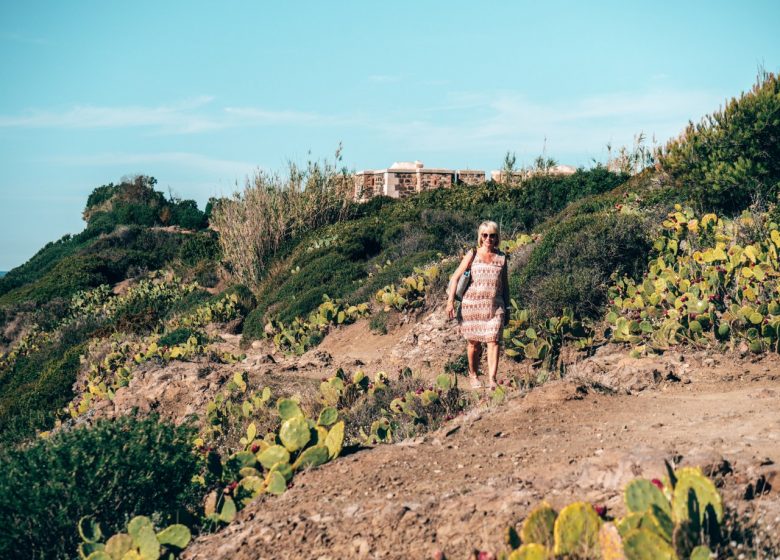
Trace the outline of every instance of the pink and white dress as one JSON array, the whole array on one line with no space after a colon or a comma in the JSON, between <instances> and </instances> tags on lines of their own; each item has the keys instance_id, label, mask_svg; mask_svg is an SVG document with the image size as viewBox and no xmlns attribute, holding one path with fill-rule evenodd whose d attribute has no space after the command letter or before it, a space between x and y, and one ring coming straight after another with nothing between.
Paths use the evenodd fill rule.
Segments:
<instances>
[{"instance_id":1,"label":"pink and white dress","mask_svg":"<svg viewBox=\"0 0 780 560\"><path fill-rule=\"evenodd\" d=\"M499 342L504 319L505 305L503 298L503 291L502 270L506 261L506 256L502 253L494 253L492 261L488 263L481 260L479 254L474 257L471 267L471 282L463 297L461 304L461 333L466 340L480 342Z\"/></svg>"}]
</instances>

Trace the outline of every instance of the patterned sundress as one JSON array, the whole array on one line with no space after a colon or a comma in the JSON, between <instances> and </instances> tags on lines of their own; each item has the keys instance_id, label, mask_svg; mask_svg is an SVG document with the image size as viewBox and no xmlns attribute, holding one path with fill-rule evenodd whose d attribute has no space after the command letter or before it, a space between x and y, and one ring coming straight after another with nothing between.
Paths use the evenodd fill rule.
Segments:
<instances>
[{"instance_id":1,"label":"patterned sundress","mask_svg":"<svg viewBox=\"0 0 780 560\"><path fill-rule=\"evenodd\" d=\"M471 265L471 282L463 297L461 305L461 333L466 340L480 342L499 342L505 313L503 296L502 271L506 258L503 253L494 253L492 262L488 263L481 261L479 255L475 256Z\"/></svg>"}]
</instances>

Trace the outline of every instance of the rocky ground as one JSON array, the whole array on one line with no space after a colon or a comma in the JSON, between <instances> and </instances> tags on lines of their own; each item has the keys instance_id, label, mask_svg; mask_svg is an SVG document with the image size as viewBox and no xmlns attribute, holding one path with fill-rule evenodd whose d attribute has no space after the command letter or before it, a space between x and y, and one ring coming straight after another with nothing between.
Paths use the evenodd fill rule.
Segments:
<instances>
[{"instance_id":1,"label":"rocky ground","mask_svg":"<svg viewBox=\"0 0 780 560\"><path fill-rule=\"evenodd\" d=\"M609 514L623 514L621 489L633 477L663 477L665 459L684 465L700 465L717 481L728 503L757 521L761 517L766 532L780 536L780 406L780 359L774 355L755 360L700 351L669 352L660 357L632 359L622 347L604 346L592 357L571 360L565 377L525 392L516 392L502 405L485 404L446 424L441 430L413 440L356 451L324 466L296 476L294 486L280 497L261 497L239 514L237 520L218 533L199 537L185 552L186 559L245 558L427 558L440 549L450 558L466 558L474 548L500 550L505 527L518 522L543 498L558 508L577 499L607 506ZM249 349L244 363L206 368L201 364L179 364L144 370L97 414L114 415L132 408L155 409L177 419L200 410L237 368L248 372L252 384L280 386L300 392L314 390L312 381L331 374L336 367L393 373L407 364L422 376L433 375L463 350L455 329L437 310L382 336L371 334L365 321L332 332L318 348L297 359L281 356L262 342ZM531 375L529 367L502 360L502 373L518 376ZM235 350L239 338L223 334L224 348Z\"/></svg>"}]
</instances>

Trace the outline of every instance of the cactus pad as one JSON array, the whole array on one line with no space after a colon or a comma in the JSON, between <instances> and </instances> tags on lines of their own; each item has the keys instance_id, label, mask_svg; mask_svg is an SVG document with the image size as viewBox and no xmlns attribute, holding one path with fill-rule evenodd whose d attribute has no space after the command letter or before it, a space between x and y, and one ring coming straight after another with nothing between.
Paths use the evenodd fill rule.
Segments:
<instances>
[{"instance_id":1,"label":"cactus pad","mask_svg":"<svg viewBox=\"0 0 780 560\"><path fill-rule=\"evenodd\" d=\"M101 543L93 542L83 542L79 544L78 549L79 556L82 560L88 557L92 554L99 551L104 551L105 545Z\"/></svg>"},{"instance_id":2,"label":"cactus pad","mask_svg":"<svg viewBox=\"0 0 780 560\"><path fill-rule=\"evenodd\" d=\"M230 523L235 517L237 511L235 503L231 497L225 496L223 502L219 516L220 520L226 523Z\"/></svg>"},{"instance_id":3,"label":"cactus pad","mask_svg":"<svg viewBox=\"0 0 780 560\"><path fill-rule=\"evenodd\" d=\"M670 517L662 510L654 504L642 515L638 525L638 528L650 531L661 537L667 542L672 542L674 524Z\"/></svg>"},{"instance_id":4,"label":"cactus pad","mask_svg":"<svg viewBox=\"0 0 780 560\"><path fill-rule=\"evenodd\" d=\"M552 547L554 540L553 534L554 526L557 514L547 502L542 502L530 513L524 522L521 531L521 538L524 543L536 543L548 547Z\"/></svg>"},{"instance_id":5,"label":"cactus pad","mask_svg":"<svg viewBox=\"0 0 780 560\"><path fill-rule=\"evenodd\" d=\"M660 489L650 481L645 479L633 479L626 487L624 491L624 499L627 509L631 512L642 513L648 510L652 504L657 505L669 515L671 515L671 505L666 497Z\"/></svg>"},{"instance_id":6,"label":"cactus pad","mask_svg":"<svg viewBox=\"0 0 780 560\"><path fill-rule=\"evenodd\" d=\"M86 543L94 543L99 541L102 537L102 532L99 523L96 522L92 516L85 516L80 519L78 523L78 532L82 539Z\"/></svg>"},{"instance_id":7,"label":"cactus pad","mask_svg":"<svg viewBox=\"0 0 780 560\"><path fill-rule=\"evenodd\" d=\"M554 529L554 554L559 555L567 555L579 558L598 558L598 535L601 525L601 520L591 504L583 502L575 502L565 507L561 512L555 522Z\"/></svg>"},{"instance_id":8,"label":"cactus pad","mask_svg":"<svg viewBox=\"0 0 780 560\"><path fill-rule=\"evenodd\" d=\"M338 412L335 408L331 407L325 407L321 412L318 419L317 423L318 425L327 427L333 424L337 421L338 417Z\"/></svg>"},{"instance_id":9,"label":"cactus pad","mask_svg":"<svg viewBox=\"0 0 780 560\"><path fill-rule=\"evenodd\" d=\"M125 554L133 548L133 541L129 534L119 533L109 538L105 546L105 552L110 556L112 560L122 560Z\"/></svg>"},{"instance_id":10,"label":"cactus pad","mask_svg":"<svg viewBox=\"0 0 780 560\"><path fill-rule=\"evenodd\" d=\"M623 549L622 540L617 528L613 523L604 523L599 531L599 542L602 560L626 560Z\"/></svg>"},{"instance_id":11,"label":"cactus pad","mask_svg":"<svg viewBox=\"0 0 780 560\"><path fill-rule=\"evenodd\" d=\"M690 556L690 560L709 560L712 554L710 550L707 546L702 545L696 547L692 552Z\"/></svg>"},{"instance_id":12,"label":"cactus pad","mask_svg":"<svg viewBox=\"0 0 780 560\"><path fill-rule=\"evenodd\" d=\"M154 529L150 519L145 516L136 516L127 524L128 533L134 541L137 541L137 537L139 534L142 528L146 527Z\"/></svg>"},{"instance_id":13,"label":"cactus pad","mask_svg":"<svg viewBox=\"0 0 780 560\"><path fill-rule=\"evenodd\" d=\"M271 472L279 472L284 477L286 482L288 482L292 479L293 475L293 471L291 465L288 463L280 463L282 462L276 464L271 468Z\"/></svg>"},{"instance_id":14,"label":"cactus pad","mask_svg":"<svg viewBox=\"0 0 780 560\"><path fill-rule=\"evenodd\" d=\"M712 506L719 523L723 517L723 510L721 498L714 484L698 470L688 470L681 472L682 468L677 474L678 480L674 490L672 503L673 507L673 518L677 523L689 517L689 491L693 492L698 502L700 519L698 521L703 524L707 506Z\"/></svg>"},{"instance_id":15,"label":"cactus pad","mask_svg":"<svg viewBox=\"0 0 780 560\"><path fill-rule=\"evenodd\" d=\"M86 560L112 560L112 557L108 555L104 550L98 550L93 552L86 557Z\"/></svg>"},{"instance_id":16,"label":"cactus pad","mask_svg":"<svg viewBox=\"0 0 780 560\"><path fill-rule=\"evenodd\" d=\"M626 560L678 560L674 549L659 536L652 532L642 529L634 529L628 533L624 539L624 549Z\"/></svg>"},{"instance_id":17,"label":"cactus pad","mask_svg":"<svg viewBox=\"0 0 780 560\"><path fill-rule=\"evenodd\" d=\"M521 545L521 547L514 551L508 556L507 560L548 560L551 556L548 549L542 545L535 543L529 543Z\"/></svg>"},{"instance_id":18,"label":"cactus pad","mask_svg":"<svg viewBox=\"0 0 780 560\"><path fill-rule=\"evenodd\" d=\"M143 524L138 529L133 537L134 544L138 549L138 551L143 560L157 560L160 555L160 544L153 528L150 523L149 525Z\"/></svg>"},{"instance_id":19,"label":"cactus pad","mask_svg":"<svg viewBox=\"0 0 780 560\"><path fill-rule=\"evenodd\" d=\"M258 454L257 459L265 469L269 469L277 463L288 463L290 460L290 454L284 446L278 445L274 445L269 447L264 451Z\"/></svg>"},{"instance_id":20,"label":"cactus pad","mask_svg":"<svg viewBox=\"0 0 780 560\"><path fill-rule=\"evenodd\" d=\"M311 435L308 423L301 417L297 416L284 421L279 431L279 436L285 448L290 452L294 452L306 446L310 439Z\"/></svg>"},{"instance_id":21,"label":"cactus pad","mask_svg":"<svg viewBox=\"0 0 780 560\"><path fill-rule=\"evenodd\" d=\"M266 484L266 491L272 494L279 495L283 494L286 490L287 484L284 476L277 471L271 471L267 477L265 482Z\"/></svg>"},{"instance_id":22,"label":"cactus pad","mask_svg":"<svg viewBox=\"0 0 780 560\"><path fill-rule=\"evenodd\" d=\"M175 524L168 527L157 534L157 539L160 544L172 547L181 550L185 548L189 544L191 537L190 529L181 524Z\"/></svg>"},{"instance_id":23,"label":"cactus pad","mask_svg":"<svg viewBox=\"0 0 780 560\"><path fill-rule=\"evenodd\" d=\"M248 476L241 479L236 489L236 496L240 498L240 502L245 506L249 504L254 498L262 492L263 488L263 480L258 476Z\"/></svg>"},{"instance_id":24,"label":"cactus pad","mask_svg":"<svg viewBox=\"0 0 780 560\"><path fill-rule=\"evenodd\" d=\"M618 520L616 525L621 536L621 537L625 538L628 532L639 527L639 525L644 515L640 513L630 513Z\"/></svg>"},{"instance_id":25,"label":"cactus pad","mask_svg":"<svg viewBox=\"0 0 780 560\"><path fill-rule=\"evenodd\" d=\"M343 446L345 425L344 421L340 421L331 428L324 442L329 452L329 458L333 459L340 454Z\"/></svg>"},{"instance_id":26,"label":"cactus pad","mask_svg":"<svg viewBox=\"0 0 780 560\"><path fill-rule=\"evenodd\" d=\"M280 399L277 403L277 409L282 420L286 420L297 417L303 418L303 414L297 402L291 399L285 399Z\"/></svg>"},{"instance_id":27,"label":"cactus pad","mask_svg":"<svg viewBox=\"0 0 780 560\"><path fill-rule=\"evenodd\" d=\"M319 466L327 462L329 458L329 451L327 447L318 445L309 448L302 452L295 462L292 467L294 471L302 468Z\"/></svg>"}]
</instances>

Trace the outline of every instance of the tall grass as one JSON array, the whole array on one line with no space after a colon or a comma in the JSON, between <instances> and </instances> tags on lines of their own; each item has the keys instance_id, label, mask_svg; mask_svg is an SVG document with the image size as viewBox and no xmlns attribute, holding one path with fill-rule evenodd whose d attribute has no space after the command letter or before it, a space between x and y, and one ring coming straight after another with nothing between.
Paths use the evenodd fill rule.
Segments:
<instances>
[{"instance_id":1,"label":"tall grass","mask_svg":"<svg viewBox=\"0 0 780 560\"><path fill-rule=\"evenodd\" d=\"M290 161L284 174L266 172L259 169L252 178L248 178L242 192L235 193L232 198L219 200L214 208L211 219L212 226L219 231L224 262L228 271L235 281L256 289L269 261L284 242L306 231L310 231L324 225L341 221L349 216L352 208L353 180L344 168L340 168L341 150L340 145L333 161L309 161L304 168Z\"/></svg>"}]
</instances>

